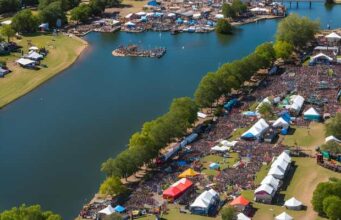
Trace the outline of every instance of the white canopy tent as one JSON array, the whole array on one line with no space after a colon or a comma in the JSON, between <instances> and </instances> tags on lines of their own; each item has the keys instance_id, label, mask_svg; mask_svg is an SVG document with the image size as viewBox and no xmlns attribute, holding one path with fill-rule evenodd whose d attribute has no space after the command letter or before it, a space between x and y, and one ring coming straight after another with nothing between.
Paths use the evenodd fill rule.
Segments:
<instances>
[{"instance_id":1,"label":"white canopy tent","mask_svg":"<svg viewBox=\"0 0 341 220\"><path fill-rule=\"evenodd\" d=\"M114 213L115 212L114 208L110 205L107 206L107 207L99 211L99 213L105 214L106 215L110 215Z\"/></svg>"},{"instance_id":2,"label":"white canopy tent","mask_svg":"<svg viewBox=\"0 0 341 220\"><path fill-rule=\"evenodd\" d=\"M237 220L251 220L251 218L247 217L245 214L241 213L240 212L237 216Z\"/></svg>"},{"instance_id":3,"label":"white canopy tent","mask_svg":"<svg viewBox=\"0 0 341 220\"><path fill-rule=\"evenodd\" d=\"M265 192L270 195L276 190L270 186L266 184L262 184L255 190L255 194L262 192Z\"/></svg>"},{"instance_id":4,"label":"white canopy tent","mask_svg":"<svg viewBox=\"0 0 341 220\"><path fill-rule=\"evenodd\" d=\"M274 167L271 167L268 173L268 175L271 175L278 179L283 179L284 177L284 172L276 166L272 166Z\"/></svg>"},{"instance_id":5,"label":"white canopy tent","mask_svg":"<svg viewBox=\"0 0 341 220\"><path fill-rule=\"evenodd\" d=\"M275 220L293 220L293 218L285 212L284 212L279 215L275 217Z\"/></svg>"},{"instance_id":6,"label":"white canopy tent","mask_svg":"<svg viewBox=\"0 0 341 220\"><path fill-rule=\"evenodd\" d=\"M333 58L330 57L323 53L320 53L316 55L312 57L311 56L311 60L310 58L311 62L315 61L317 59L323 58L329 60L329 61L333 61Z\"/></svg>"},{"instance_id":7,"label":"white canopy tent","mask_svg":"<svg viewBox=\"0 0 341 220\"><path fill-rule=\"evenodd\" d=\"M43 59L43 55L40 54L34 51L32 51L26 56L24 57L32 60L38 60Z\"/></svg>"},{"instance_id":8,"label":"white canopy tent","mask_svg":"<svg viewBox=\"0 0 341 220\"><path fill-rule=\"evenodd\" d=\"M300 112L301 109L304 103L304 98L302 96L298 95L294 95L290 97L292 103L289 107L289 109L296 111L297 113Z\"/></svg>"},{"instance_id":9,"label":"white canopy tent","mask_svg":"<svg viewBox=\"0 0 341 220\"><path fill-rule=\"evenodd\" d=\"M230 147L224 146L215 146L211 148L211 151L224 152L228 151L229 149L230 151Z\"/></svg>"},{"instance_id":10,"label":"white canopy tent","mask_svg":"<svg viewBox=\"0 0 341 220\"><path fill-rule=\"evenodd\" d=\"M230 147L234 147L238 142L239 141L231 141L223 140L219 142L221 143L220 144L224 146Z\"/></svg>"},{"instance_id":11,"label":"white canopy tent","mask_svg":"<svg viewBox=\"0 0 341 220\"><path fill-rule=\"evenodd\" d=\"M35 46L31 46L29 49L29 51L38 51L39 49L39 48Z\"/></svg>"},{"instance_id":12,"label":"white canopy tent","mask_svg":"<svg viewBox=\"0 0 341 220\"><path fill-rule=\"evenodd\" d=\"M216 19L220 19L224 18L224 15L222 14L216 14L215 17Z\"/></svg>"},{"instance_id":13,"label":"white canopy tent","mask_svg":"<svg viewBox=\"0 0 341 220\"><path fill-rule=\"evenodd\" d=\"M209 207L213 200L218 194L217 192L212 189L205 191L198 196L195 200L190 206L191 208L196 207L206 209Z\"/></svg>"},{"instance_id":14,"label":"white canopy tent","mask_svg":"<svg viewBox=\"0 0 341 220\"><path fill-rule=\"evenodd\" d=\"M284 173L285 173L288 167L288 165L289 163L282 158L277 158L273 163L271 166L272 167L277 167Z\"/></svg>"},{"instance_id":15,"label":"white canopy tent","mask_svg":"<svg viewBox=\"0 0 341 220\"><path fill-rule=\"evenodd\" d=\"M247 138L256 138L260 137L263 132L268 128L269 128L269 126L265 120L261 118L261 119L258 120L249 130L242 134L242 137Z\"/></svg>"},{"instance_id":16,"label":"white canopy tent","mask_svg":"<svg viewBox=\"0 0 341 220\"><path fill-rule=\"evenodd\" d=\"M6 20L4 21L3 22L2 20L1 25L8 25L12 24L12 21L10 20Z\"/></svg>"},{"instance_id":17,"label":"white canopy tent","mask_svg":"<svg viewBox=\"0 0 341 220\"><path fill-rule=\"evenodd\" d=\"M141 16L145 16L146 14L146 12L140 11L142 12L137 12L136 15Z\"/></svg>"},{"instance_id":18,"label":"white canopy tent","mask_svg":"<svg viewBox=\"0 0 341 220\"><path fill-rule=\"evenodd\" d=\"M291 163L291 158L284 150L278 157L277 159L282 159L289 163Z\"/></svg>"},{"instance_id":19,"label":"white canopy tent","mask_svg":"<svg viewBox=\"0 0 341 220\"><path fill-rule=\"evenodd\" d=\"M280 117L273 123L273 127L277 128L278 127L287 128L289 127L289 123L286 121L281 117Z\"/></svg>"},{"instance_id":20,"label":"white canopy tent","mask_svg":"<svg viewBox=\"0 0 341 220\"><path fill-rule=\"evenodd\" d=\"M21 58L17 60L16 63L21 64L19 65L26 66L32 65L36 62L29 59Z\"/></svg>"},{"instance_id":21,"label":"white canopy tent","mask_svg":"<svg viewBox=\"0 0 341 220\"><path fill-rule=\"evenodd\" d=\"M208 116L206 114L201 112L197 112L197 116L200 118L206 119L205 118Z\"/></svg>"},{"instance_id":22,"label":"white canopy tent","mask_svg":"<svg viewBox=\"0 0 341 220\"><path fill-rule=\"evenodd\" d=\"M330 141L334 141L340 143L341 143L341 140L337 139L335 136L332 135L325 138L325 143L329 142Z\"/></svg>"},{"instance_id":23,"label":"white canopy tent","mask_svg":"<svg viewBox=\"0 0 341 220\"><path fill-rule=\"evenodd\" d=\"M325 36L329 41L337 41L341 40L341 36L337 34L334 32L331 33Z\"/></svg>"},{"instance_id":24,"label":"white canopy tent","mask_svg":"<svg viewBox=\"0 0 341 220\"><path fill-rule=\"evenodd\" d=\"M310 108L302 114L306 115L311 115L320 116L320 114L312 107Z\"/></svg>"},{"instance_id":25,"label":"white canopy tent","mask_svg":"<svg viewBox=\"0 0 341 220\"><path fill-rule=\"evenodd\" d=\"M302 203L302 202L298 200L294 197L290 198L289 200L285 201L285 204L283 205L289 209L295 209L293 210L301 209Z\"/></svg>"},{"instance_id":26,"label":"white canopy tent","mask_svg":"<svg viewBox=\"0 0 341 220\"><path fill-rule=\"evenodd\" d=\"M269 11L270 10L266 8L256 7L249 10L252 12L264 12L268 13Z\"/></svg>"},{"instance_id":27,"label":"white canopy tent","mask_svg":"<svg viewBox=\"0 0 341 220\"><path fill-rule=\"evenodd\" d=\"M278 189L279 185L279 180L275 178L271 175L267 175L262 181L261 184L265 184L270 186L276 190Z\"/></svg>"}]
</instances>

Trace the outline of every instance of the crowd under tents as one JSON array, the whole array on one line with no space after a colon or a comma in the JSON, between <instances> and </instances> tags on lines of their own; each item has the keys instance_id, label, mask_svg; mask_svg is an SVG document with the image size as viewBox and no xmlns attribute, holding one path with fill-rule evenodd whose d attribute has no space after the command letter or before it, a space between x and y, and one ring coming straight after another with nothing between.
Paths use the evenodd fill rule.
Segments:
<instances>
[{"instance_id":1,"label":"crowd under tents","mask_svg":"<svg viewBox=\"0 0 341 220\"><path fill-rule=\"evenodd\" d=\"M219 195L215 190L211 189L209 190L207 190L200 194L190 206L190 209L191 213L195 214L204 215L210 215L210 213L214 213L220 201Z\"/></svg>"},{"instance_id":2,"label":"crowd under tents","mask_svg":"<svg viewBox=\"0 0 341 220\"><path fill-rule=\"evenodd\" d=\"M325 143L330 142L328 141L333 141L339 143L341 143L341 140L338 139L334 136L332 135L325 138Z\"/></svg>"},{"instance_id":3,"label":"crowd under tents","mask_svg":"<svg viewBox=\"0 0 341 220\"><path fill-rule=\"evenodd\" d=\"M185 193L188 189L192 187L193 183L189 180L185 178L182 178L173 184L167 189L163 191L163 198L168 200L173 201L178 198Z\"/></svg>"},{"instance_id":4,"label":"crowd under tents","mask_svg":"<svg viewBox=\"0 0 341 220\"><path fill-rule=\"evenodd\" d=\"M306 111L303 113L304 117L304 119L314 121L320 121L321 119L321 115L312 107L310 108Z\"/></svg>"},{"instance_id":5,"label":"crowd under tents","mask_svg":"<svg viewBox=\"0 0 341 220\"><path fill-rule=\"evenodd\" d=\"M286 201L285 202L284 206L289 209L294 210L301 210L302 206L302 202L298 200L294 197L292 197L292 198Z\"/></svg>"},{"instance_id":6,"label":"crowd under tents","mask_svg":"<svg viewBox=\"0 0 341 220\"><path fill-rule=\"evenodd\" d=\"M285 212L284 212L279 215L275 217L275 220L293 220L293 217L292 217Z\"/></svg>"},{"instance_id":7,"label":"crowd under tents","mask_svg":"<svg viewBox=\"0 0 341 220\"><path fill-rule=\"evenodd\" d=\"M244 139L252 139L252 140L260 138L263 133L270 127L264 119L259 119L249 130L242 134L241 138Z\"/></svg>"}]
</instances>

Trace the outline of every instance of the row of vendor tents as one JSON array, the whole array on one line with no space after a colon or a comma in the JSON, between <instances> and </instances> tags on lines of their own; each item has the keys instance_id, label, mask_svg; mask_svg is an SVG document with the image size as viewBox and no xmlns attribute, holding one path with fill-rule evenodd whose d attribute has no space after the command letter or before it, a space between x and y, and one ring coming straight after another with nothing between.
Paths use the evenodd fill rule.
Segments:
<instances>
[{"instance_id":1,"label":"row of vendor tents","mask_svg":"<svg viewBox=\"0 0 341 220\"><path fill-rule=\"evenodd\" d=\"M21 58L15 61L19 64L19 65L23 67L27 67L30 68L35 67L36 63L44 58L44 55L38 53L39 48L35 46L33 46L29 48L29 53L25 55Z\"/></svg>"}]
</instances>

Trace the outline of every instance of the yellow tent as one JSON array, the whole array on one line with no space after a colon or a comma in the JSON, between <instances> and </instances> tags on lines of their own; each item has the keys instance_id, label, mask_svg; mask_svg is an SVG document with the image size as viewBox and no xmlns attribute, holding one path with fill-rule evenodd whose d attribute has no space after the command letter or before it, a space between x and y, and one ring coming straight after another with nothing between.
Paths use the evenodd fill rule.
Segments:
<instances>
[{"instance_id":1,"label":"yellow tent","mask_svg":"<svg viewBox=\"0 0 341 220\"><path fill-rule=\"evenodd\" d=\"M194 176L198 175L199 173L195 171L191 168L190 168L186 170L177 177L182 178Z\"/></svg>"}]
</instances>

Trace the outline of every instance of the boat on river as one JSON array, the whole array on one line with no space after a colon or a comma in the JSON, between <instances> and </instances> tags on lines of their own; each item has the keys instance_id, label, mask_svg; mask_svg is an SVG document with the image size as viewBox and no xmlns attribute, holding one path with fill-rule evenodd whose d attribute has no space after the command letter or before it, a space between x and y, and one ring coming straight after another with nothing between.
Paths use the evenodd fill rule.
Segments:
<instances>
[{"instance_id":1,"label":"boat on river","mask_svg":"<svg viewBox=\"0 0 341 220\"><path fill-rule=\"evenodd\" d=\"M122 46L121 46L114 50L112 53L113 56L122 57L130 56L133 57L144 57L157 58L161 58L166 52L166 48L163 48L163 47L146 50L139 49L138 45L132 44L134 45Z\"/></svg>"}]
</instances>

